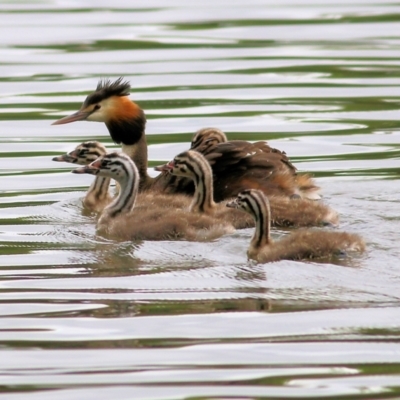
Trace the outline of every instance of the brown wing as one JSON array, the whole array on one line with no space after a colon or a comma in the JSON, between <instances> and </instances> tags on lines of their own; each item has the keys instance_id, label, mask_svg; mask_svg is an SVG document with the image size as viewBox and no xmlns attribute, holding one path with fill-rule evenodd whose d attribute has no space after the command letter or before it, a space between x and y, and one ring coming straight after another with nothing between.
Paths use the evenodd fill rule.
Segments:
<instances>
[{"instance_id":1,"label":"brown wing","mask_svg":"<svg viewBox=\"0 0 400 400\"><path fill-rule=\"evenodd\" d=\"M295 174L296 169L290 161L286 154L286 153L274 148L270 147L267 142L258 142L252 143L238 140L224 143L220 143L213 148L213 150L205 155L208 160L213 167L214 172L218 173L220 170L221 172L229 165L236 165L238 169L261 168L268 168L290 171Z\"/></svg>"},{"instance_id":2,"label":"brown wing","mask_svg":"<svg viewBox=\"0 0 400 400\"><path fill-rule=\"evenodd\" d=\"M245 141L235 140L230 142L219 143L207 148L204 155L213 169L214 187L214 199L218 202L235 196L243 190L251 188L261 190L267 195L282 195L286 196L301 195L304 187L304 192L312 193L318 190L310 177L299 174L299 183L296 169L290 161L285 152L273 148L263 141L252 143ZM167 193L181 193L194 194L194 184L190 179L163 174L156 178L155 189Z\"/></svg>"},{"instance_id":3,"label":"brown wing","mask_svg":"<svg viewBox=\"0 0 400 400\"><path fill-rule=\"evenodd\" d=\"M218 144L206 157L212 167L214 176L214 197L217 202L235 196L242 190L252 188L261 190L268 195L278 194L290 196L297 194L296 175L296 169L291 163L285 153L271 147L265 142L250 143L245 141L232 141Z\"/></svg>"}]
</instances>

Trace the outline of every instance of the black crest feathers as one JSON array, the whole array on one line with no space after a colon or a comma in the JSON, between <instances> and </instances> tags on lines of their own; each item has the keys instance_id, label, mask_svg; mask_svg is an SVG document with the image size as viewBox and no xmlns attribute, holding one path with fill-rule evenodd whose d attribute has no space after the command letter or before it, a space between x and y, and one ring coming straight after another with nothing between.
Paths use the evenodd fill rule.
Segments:
<instances>
[{"instance_id":1,"label":"black crest feathers","mask_svg":"<svg viewBox=\"0 0 400 400\"><path fill-rule=\"evenodd\" d=\"M101 79L98 84L96 88L96 91L101 91L105 93L107 97L114 95L119 96L126 96L130 94L130 91L131 87L129 82L123 80L123 77L119 77L116 81L112 82L111 80L107 79Z\"/></svg>"},{"instance_id":2,"label":"black crest feathers","mask_svg":"<svg viewBox=\"0 0 400 400\"><path fill-rule=\"evenodd\" d=\"M131 88L129 81L124 81L123 77L121 77L114 81L114 82L109 79L102 79L99 81L95 91L86 98L85 102L85 106L97 103L112 96L129 96Z\"/></svg>"}]
</instances>

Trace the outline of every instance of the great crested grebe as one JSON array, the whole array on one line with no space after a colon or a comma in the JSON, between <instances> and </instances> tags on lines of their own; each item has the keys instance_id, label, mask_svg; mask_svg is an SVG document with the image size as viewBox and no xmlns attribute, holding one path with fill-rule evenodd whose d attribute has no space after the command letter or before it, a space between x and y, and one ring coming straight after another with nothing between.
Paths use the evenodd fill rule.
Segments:
<instances>
[{"instance_id":1,"label":"great crested grebe","mask_svg":"<svg viewBox=\"0 0 400 400\"><path fill-rule=\"evenodd\" d=\"M171 162L155 168L159 171L166 171L178 177L184 177L193 180L195 185L195 191L190 210L197 212L202 212L213 216L218 219L228 221L237 229L255 226L254 217L239 211L227 209L225 202L216 203L213 198L213 178L211 168L206 158L199 152L192 150L179 153ZM336 225L338 221L337 213L322 203L300 198L296 199L290 199L284 196L271 196L270 201L272 212L272 222L273 226L298 227L305 226Z\"/></svg>"},{"instance_id":2,"label":"great crested grebe","mask_svg":"<svg viewBox=\"0 0 400 400\"><path fill-rule=\"evenodd\" d=\"M107 177L116 180L120 185L120 191L116 199L106 206L97 223L97 228L99 232L121 240L175 240L208 241L234 231L233 225L217 220L207 215L191 212L181 208L171 207L167 203L165 207L156 207L149 202L135 208L135 202L138 194L139 178L138 170L130 157L122 153L115 152L100 157L88 166L79 168L72 172L77 173L85 173Z\"/></svg>"},{"instance_id":3,"label":"great crested grebe","mask_svg":"<svg viewBox=\"0 0 400 400\"><path fill-rule=\"evenodd\" d=\"M66 162L81 165L87 165L94 161L101 156L106 154L107 152L106 148L101 143L94 141L87 141L89 142L84 142L79 145L72 151L66 154L55 157L51 160L59 162ZM82 201L83 204L86 209L93 212L101 212L107 204L109 204L112 198L109 193L110 178L101 176L96 176Z\"/></svg>"},{"instance_id":4,"label":"great crested grebe","mask_svg":"<svg viewBox=\"0 0 400 400\"><path fill-rule=\"evenodd\" d=\"M329 258L340 254L344 251L354 251L363 252L365 249L365 244L362 238L356 234L321 230L303 229L293 232L289 235L278 241L273 241L270 236L270 211L269 202L265 195L260 190L246 190L240 193L235 200L227 203L227 207L241 210L252 215L256 222L256 227L254 235L251 240L247 253L249 259L253 259L261 263L277 261L284 259L295 260L301 260L321 258Z\"/></svg>"},{"instance_id":5,"label":"great crested grebe","mask_svg":"<svg viewBox=\"0 0 400 400\"><path fill-rule=\"evenodd\" d=\"M262 190L269 196L273 194L283 195L282 189L286 188L286 195L296 198L306 198L312 200L316 200L322 197L318 194L320 189L315 183L309 174L304 173L300 174L296 173L296 169L287 157L285 153L269 146L267 142L261 141L252 143L240 140L231 140L230 142L224 132L217 128L212 127L199 129L194 135L191 144L191 149L199 152L205 155L211 154L208 160L213 167L215 162L215 158L222 157L223 162L219 161L213 169L220 172L216 178L218 180L216 186L226 188L228 194L231 194L232 189L231 187L232 179L227 172L223 173L223 168L229 169L231 164L235 164L237 159L243 160L247 158L246 153L254 156L248 165L236 166L235 169L245 168L246 174L242 171L243 177L246 175L252 179L253 175L257 170L252 164L254 160L258 167L262 167L262 163L269 159L282 157L277 165L283 168L277 176L270 176L271 181L267 184L264 178L256 178L260 183L259 188L254 182L252 186L246 187L246 181L242 185L242 189L235 189L235 195L242 190L253 187ZM289 170L289 176L286 175Z\"/></svg>"},{"instance_id":6,"label":"great crested grebe","mask_svg":"<svg viewBox=\"0 0 400 400\"><path fill-rule=\"evenodd\" d=\"M264 142L251 143L243 141L232 141L216 144L214 149L208 151L206 157L212 166L214 177L214 194L216 202L233 197L246 188L259 188L269 195L302 196L308 197L300 188L309 185L309 192L317 191L316 187L307 175L296 175L296 170L284 152L272 148ZM152 189L157 191L173 193L181 192L188 193L193 193L193 183L184 184L181 180L179 185L174 185L170 175L162 174L152 179L147 172L147 164L148 158L145 131L146 118L142 109L128 98L130 91L130 84L121 77L113 82L109 80L100 80L95 91L87 96L79 111L73 114L54 122L53 125L64 124L82 120L101 122L105 123L114 142L122 145L122 151L130 156L137 166L140 174L140 190ZM307 185L298 183L300 179L307 181Z\"/></svg>"}]
</instances>

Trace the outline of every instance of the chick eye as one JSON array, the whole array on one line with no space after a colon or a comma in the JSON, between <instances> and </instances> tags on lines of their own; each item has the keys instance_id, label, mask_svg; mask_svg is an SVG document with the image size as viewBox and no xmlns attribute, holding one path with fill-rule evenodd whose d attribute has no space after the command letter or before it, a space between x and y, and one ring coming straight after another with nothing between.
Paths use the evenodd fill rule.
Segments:
<instances>
[{"instance_id":1,"label":"chick eye","mask_svg":"<svg viewBox=\"0 0 400 400\"><path fill-rule=\"evenodd\" d=\"M102 107L98 104L95 105L93 110L96 111L100 109Z\"/></svg>"}]
</instances>

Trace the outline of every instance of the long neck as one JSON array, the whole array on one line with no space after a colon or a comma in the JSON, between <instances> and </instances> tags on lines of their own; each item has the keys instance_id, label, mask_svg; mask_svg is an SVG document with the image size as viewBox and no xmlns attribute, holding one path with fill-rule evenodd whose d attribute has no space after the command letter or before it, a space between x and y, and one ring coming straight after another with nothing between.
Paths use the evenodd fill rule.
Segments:
<instances>
[{"instance_id":1,"label":"long neck","mask_svg":"<svg viewBox=\"0 0 400 400\"><path fill-rule=\"evenodd\" d=\"M135 144L131 145L127 145L122 142L122 151L126 154L133 160L136 165L138 169L140 179L139 183L139 187L140 191L150 187L154 179L148 175L147 169L148 165L147 144L145 135L143 135L141 139Z\"/></svg>"},{"instance_id":2,"label":"long neck","mask_svg":"<svg viewBox=\"0 0 400 400\"><path fill-rule=\"evenodd\" d=\"M254 249L259 249L268 244L272 242L270 235L270 207L265 199L258 199L259 201L251 201L252 214L255 220L256 224L255 228L255 232L252 238L250 247Z\"/></svg>"},{"instance_id":3,"label":"long neck","mask_svg":"<svg viewBox=\"0 0 400 400\"><path fill-rule=\"evenodd\" d=\"M204 212L210 211L215 208L215 203L213 199L213 182L212 171L210 166L206 160L201 162L197 162L192 165L193 180L195 184L195 191L192 203L191 202L190 209L191 211Z\"/></svg>"},{"instance_id":4,"label":"long neck","mask_svg":"<svg viewBox=\"0 0 400 400\"><path fill-rule=\"evenodd\" d=\"M94 180L90 186L86 195L83 201L85 205L90 206L94 205L97 203L106 199L108 195L108 191L110 183L110 178L98 176L96 176Z\"/></svg>"},{"instance_id":5,"label":"long neck","mask_svg":"<svg viewBox=\"0 0 400 400\"><path fill-rule=\"evenodd\" d=\"M104 209L104 213L113 218L125 213L129 213L134 207L138 191L138 181L137 172L134 166L131 166L131 168L125 168L125 172L123 176L117 179L120 185L120 191L116 199Z\"/></svg>"},{"instance_id":6,"label":"long neck","mask_svg":"<svg viewBox=\"0 0 400 400\"><path fill-rule=\"evenodd\" d=\"M122 144L122 151L130 157L134 162L138 169L140 177L140 181L139 185L141 190L151 185L153 179L147 174L148 160L147 143L145 133L146 118L142 109L136 104L132 102L127 98L124 97L120 99L120 113L105 123L114 142L118 144Z\"/></svg>"}]
</instances>

